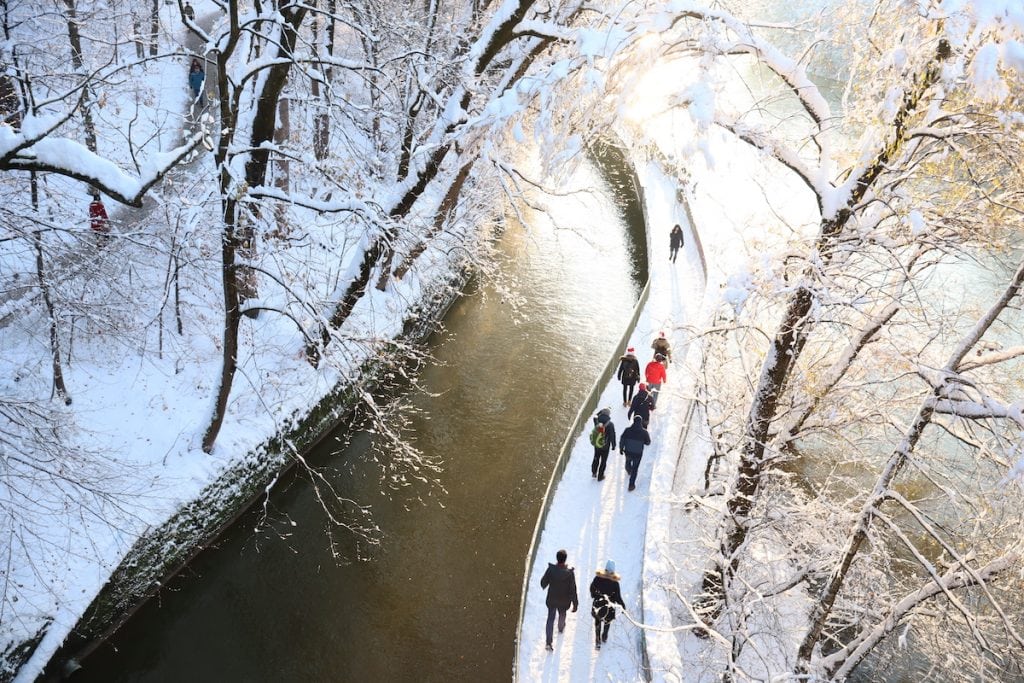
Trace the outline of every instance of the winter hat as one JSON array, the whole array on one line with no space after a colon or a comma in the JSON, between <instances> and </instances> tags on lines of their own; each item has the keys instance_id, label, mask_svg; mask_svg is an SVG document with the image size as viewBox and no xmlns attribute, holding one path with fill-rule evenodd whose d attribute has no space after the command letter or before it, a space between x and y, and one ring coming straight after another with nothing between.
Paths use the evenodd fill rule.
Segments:
<instances>
[{"instance_id":1,"label":"winter hat","mask_svg":"<svg viewBox=\"0 0 1024 683\"><path fill-rule=\"evenodd\" d=\"M633 348L632 346L627 348L627 353L634 353L635 351L634 346Z\"/></svg>"},{"instance_id":2,"label":"winter hat","mask_svg":"<svg viewBox=\"0 0 1024 683\"><path fill-rule=\"evenodd\" d=\"M615 573L615 569L616 567L615 563L613 559L608 559L605 566L605 573L611 574Z\"/></svg>"},{"instance_id":3,"label":"winter hat","mask_svg":"<svg viewBox=\"0 0 1024 683\"><path fill-rule=\"evenodd\" d=\"M647 385L644 383L640 383L638 388L640 392L641 391L647 391Z\"/></svg>"}]
</instances>

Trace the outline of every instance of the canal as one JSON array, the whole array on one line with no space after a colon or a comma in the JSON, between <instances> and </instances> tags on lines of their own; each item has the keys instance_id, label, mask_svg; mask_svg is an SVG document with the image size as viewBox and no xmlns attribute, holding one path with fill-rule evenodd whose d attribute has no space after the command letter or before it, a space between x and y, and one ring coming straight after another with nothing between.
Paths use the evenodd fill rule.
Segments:
<instances>
[{"instance_id":1,"label":"canal","mask_svg":"<svg viewBox=\"0 0 1024 683\"><path fill-rule=\"evenodd\" d=\"M499 247L503 271L502 286L484 283L452 307L428 348L436 361L420 369L423 389L402 397L416 408L409 413L411 433L423 455L442 464L434 482L410 477L396 490L384 482L385 463L367 433L348 434L343 424L336 435L349 444L340 451L331 437L310 458L325 471L339 496L368 507L379 530L374 544L337 530L329 540L325 515L306 479L297 477L271 494L190 565L85 662L73 681L394 681L507 680L511 674L524 558L551 469L578 407L618 345L646 275L643 223L622 210L631 189L621 166L605 159L603 174L586 162L569 178L570 191L518 205L526 226L510 210Z\"/></svg>"}]
</instances>

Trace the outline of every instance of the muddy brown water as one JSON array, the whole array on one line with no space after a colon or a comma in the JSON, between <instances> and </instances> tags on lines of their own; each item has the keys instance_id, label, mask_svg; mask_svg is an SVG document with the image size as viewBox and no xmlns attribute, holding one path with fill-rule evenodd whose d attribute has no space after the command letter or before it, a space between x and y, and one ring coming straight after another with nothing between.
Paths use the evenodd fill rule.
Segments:
<instances>
[{"instance_id":1,"label":"muddy brown water","mask_svg":"<svg viewBox=\"0 0 1024 683\"><path fill-rule=\"evenodd\" d=\"M379 546L360 546L352 534L336 533L337 548L349 557L364 555L366 559L341 565L332 559L323 516L306 481L299 479L271 495L266 510L251 511L213 548L205 552L82 665L73 681L506 681L511 675L523 564L551 468L578 407L619 343L644 279L643 225L626 225L610 187L587 166L578 181L601 192L582 200L575 194L552 203L554 226L537 213L529 214L529 229L510 222L501 244L511 285L507 293L488 287L456 303L445 319L447 333L434 336L429 345L438 362L422 369L421 379L432 395L413 394L409 397L422 412L411 423L419 448L443 461L439 487L414 480L398 492L383 494L379 469L370 456L370 438L359 434L344 451L314 455L331 469L340 494L370 507L381 530ZM270 524L255 531L265 513ZM522 297L517 313L508 302Z\"/></svg>"}]
</instances>

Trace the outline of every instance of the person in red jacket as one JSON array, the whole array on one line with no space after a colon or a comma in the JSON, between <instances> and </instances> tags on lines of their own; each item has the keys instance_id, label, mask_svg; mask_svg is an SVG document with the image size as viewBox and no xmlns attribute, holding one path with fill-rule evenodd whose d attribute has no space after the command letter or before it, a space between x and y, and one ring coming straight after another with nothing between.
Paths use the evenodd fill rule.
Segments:
<instances>
[{"instance_id":1,"label":"person in red jacket","mask_svg":"<svg viewBox=\"0 0 1024 683\"><path fill-rule=\"evenodd\" d=\"M651 395L652 407L656 405L661 386L667 379L667 372L663 363L665 357L661 354L656 354L653 360L648 363L645 368L645 378L648 390Z\"/></svg>"},{"instance_id":2,"label":"person in red jacket","mask_svg":"<svg viewBox=\"0 0 1024 683\"><path fill-rule=\"evenodd\" d=\"M93 192L93 200L89 206L89 214L91 231L100 236L107 236L110 230L108 215L104 205L101 200L98 192Z\"/></svg>"}]
</instances>

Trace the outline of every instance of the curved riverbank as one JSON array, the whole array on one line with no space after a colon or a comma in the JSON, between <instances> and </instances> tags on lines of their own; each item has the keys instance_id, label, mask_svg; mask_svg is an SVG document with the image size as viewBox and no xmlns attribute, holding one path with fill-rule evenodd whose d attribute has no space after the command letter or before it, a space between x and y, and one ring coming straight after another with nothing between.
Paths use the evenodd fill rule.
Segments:
<instances>
[{"instance_id":1,"label":"curved riverbank","mask_svg":"<svg viewBox=\"0 0 1024 683\"><path fill-rule=\"evenodd\" d=\"M45 680L59 680L77 669L79 663L122 626L143 605L262 498L280 478L291 471L298 462L293 453L306 453L314 448L340 424L351 417L358 398L350 384L336 386L305 414L293 416L293 426L266 441L240 459L162 525L139 538L117 567L63 644L43 670ZM468 280L469 272L453 271L451 280L442 283L416 306L412 307L397 341L414 345L424 342L433 332ZM360 385L374 386L374 376L383 371L378 362L370 360L360 370ZM32 654L30 650L25 653L25 661Z\"/></svg>"},{"instance_id":2,"label":"curved riverbank","mask_svg":"<svg viewBox=\"0 0 1024 683\"><path fill-rule=\"evenodd\" d=\"M528 536L520 542L523 518L531 518L557 446L546 435L566 433L562 421L579 402L577 395L615 341L591 330L588 322L594 289L610 288L632 308L632 261L591 231L562 230L556 238L566 250L595 249L614 260L587 258L577 268L526 232L505 245L512 263L523 263L523 249L542 251L542 259L516 278L530 285L516 313L500 298L519 299L515 290L458 300L448 319L456 334L433 351L444 366L429 367L423 379L436 404L426 395L415 401L434 418L414 420L417 439L427 453L440 450L451 462L442 506L387 511L403 504L358 488L375 482L360 466L369 457L356 450L313 457L340 471L340 492L373 505L387 536L370 561L337 568L323 552L324 537L303 485L277 492L266 501L271 509L295 523L287 529L288 539L270 538L258 553L254 552L252 526L241 522L212 553L204 553L190 572L219 577L202 583L186 577L141 612L139 623L99 651L74 680L107 680L128 674L135 680L167 680L200 669L243 677L287 668L297 676L345 672L345 678L372 677L430 680L447 670L488 677L507 671L511 658L519 578L518 568ZM434 586L445 585L468 554L482 563L470 586L463 576L451 601L446 590L410 595L406 575ZM224 659L222 647L208 653L206 645L230 636L209 634L208 627L231 622L232 657ZM303 627L270 637L295 609L303 610ZM565 279L585 278L597 261L604 264L596 280L569 291ZM383 639L410 656L384 658L372 644ZM413 654L429 640L435 669ZM255 669L244 671L231 659L251 659ZM387 614L389 635L377 634ZM455 625L470 616L466 634ZM264 592L269 580L276 586L272 596ZM555 326L545 333L541 322L551 320ZM416 562L426 553L433 559L427 564ZM308 646L320 654L299 655ZM304 577L299 566L314 565ZM332 450L333 439L326 440L323 449ZM260 642L259 653L245 651ZM288 642L303 631L302 642ZM331 634L347 634L341 643Z\"/></svg>"}]
</instances>

